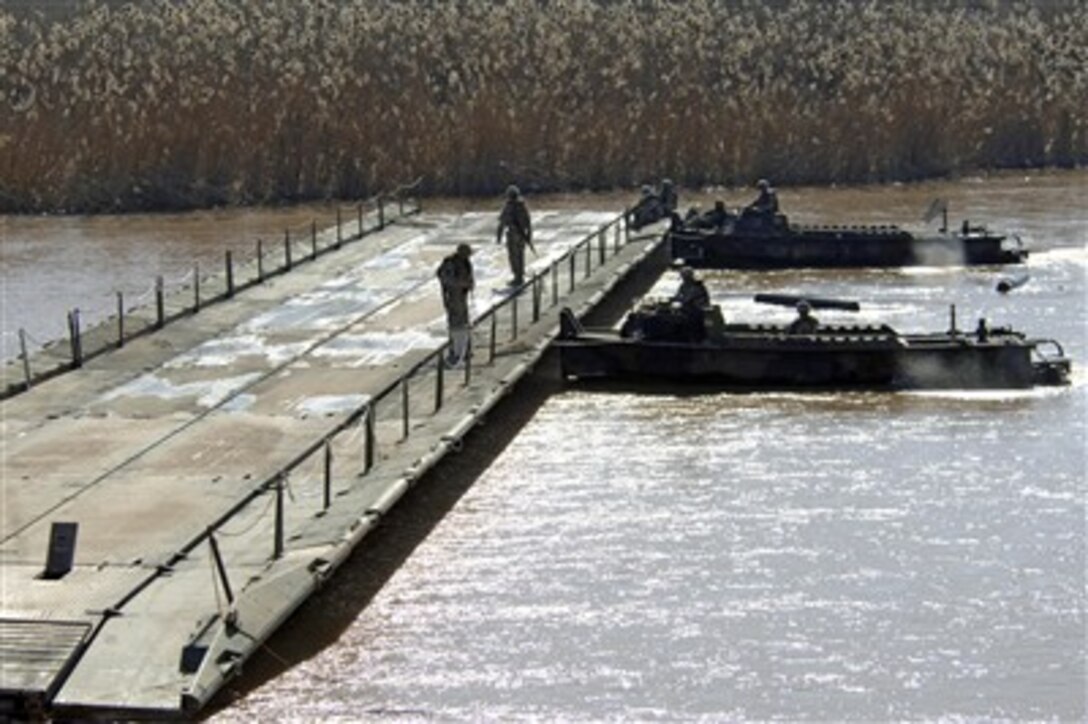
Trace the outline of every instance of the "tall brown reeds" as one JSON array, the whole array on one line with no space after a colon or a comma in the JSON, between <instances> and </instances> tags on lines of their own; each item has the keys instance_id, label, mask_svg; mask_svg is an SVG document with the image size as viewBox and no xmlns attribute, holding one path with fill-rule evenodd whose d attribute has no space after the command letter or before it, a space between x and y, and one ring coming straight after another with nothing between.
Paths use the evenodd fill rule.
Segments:
<instances>
[{"instance_id":1,"label":"tall brown reeds","mask_svg":"<svg viewBox=\"0 0 1088 724\"><path fill-rule=\"evenodd\" d=\"M533 189L624 187L667 174L686 184L737 183L768 175L783 183L863 182L912 179L982 168L1084 164L1088 154L1088 2L880 2L876 0L717 1L507 0L503 3L353 0L143 0L137 3L91 2L58 18L27 11L0 11L0 210L13 211L161 208L365 195L422 174L431 193L491 194L513 179Z\"/></svg>"}]
</instances>

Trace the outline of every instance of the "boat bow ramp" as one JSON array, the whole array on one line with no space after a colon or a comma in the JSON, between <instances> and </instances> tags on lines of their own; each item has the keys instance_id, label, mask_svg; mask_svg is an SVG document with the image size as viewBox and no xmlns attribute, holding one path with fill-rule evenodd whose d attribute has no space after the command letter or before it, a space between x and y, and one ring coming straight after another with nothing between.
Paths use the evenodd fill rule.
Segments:
<instances>
[{"instance_id":1,"label":"boat bow ramp","mask_svg":"<svg viewBox=\"0 0 1088 724\"><path fill-rule=\"evenodd\" d=\"M618 213L539 211L533 215L538 256L530 259L531 282L516 292L498 289L509 275L503 246L494 244L495 213L405 217L369 236L194 312L2 402L2 540L0 544L0 703L10 713L44 711L63 715L108 712L184 715L200 709L269 635L329 576L408 488L460 441L537 361L558 331L558 310L565 305L584 314L656 248L659 242L631 240ZM462 242L473 244L477 286L472 302L474 354L468 364L452 369L441 362L447 338L435 267Z\"/></svg>"}]
</instances>

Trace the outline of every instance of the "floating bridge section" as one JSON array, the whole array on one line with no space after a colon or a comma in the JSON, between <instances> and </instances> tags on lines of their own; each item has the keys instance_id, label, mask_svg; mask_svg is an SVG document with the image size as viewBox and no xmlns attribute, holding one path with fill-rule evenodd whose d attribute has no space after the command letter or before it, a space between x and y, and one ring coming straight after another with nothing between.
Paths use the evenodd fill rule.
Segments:
<instances>
[{"instance_id":1,"label":"floating bridge section","mask_svg":"<svg viewBox=\"0 0 1088 724\"><path fill-rule=\"evenodd\" d=\"M508 276L504 247L494 244L496 214L419 214L376 230L366 238L235 291L223 302L186 315L2 401L2 534L0 544L0 706L24 712L42 710L64 715L110 712L179 715L199 710L247 658L337 567L415 481L442 459L539 359L558 331L558 310L565 305L584 314L656 248L658 242L630 241L621 214L537 210L530 283L518 290L495 291ZM441 259L462 242L473 244L477 286L472 302L474 355L466 366L448 369L441 361L448 342L435 269Z\"/></svg>"}]
</instances>

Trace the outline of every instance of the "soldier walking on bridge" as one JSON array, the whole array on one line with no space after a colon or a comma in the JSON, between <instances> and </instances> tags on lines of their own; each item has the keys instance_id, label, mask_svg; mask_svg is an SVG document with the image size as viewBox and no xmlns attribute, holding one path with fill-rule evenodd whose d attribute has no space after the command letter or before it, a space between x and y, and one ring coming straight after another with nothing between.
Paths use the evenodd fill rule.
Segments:
<instances>
[{"instance_id":1,"label":"soldier walking on bridge","mask_svg":"<svg viewBox=\"0 0 1088 724\"><path fill-rule=\"evenodd\" d=\"M513 276L511 286L518 287L524 284L525 252L526 245L536 255L532 242L532 232L530 214L517 186L511 185L506 192L506 200L500 214L496 243L502 243L504 230L506 234L505 239L509 262Z\"/></svg>"},{"instance_id":2,"label":"soldier walking on bridge","mask_svg":"<svg viewBox=\"0 0 1088 724\"><path fill-rule=\"evenodd\" d=\"M447 316L450 339L450 347L447 357L447 363L452 366L460 364L470 354L471 322L469 317L468 298L469 294L474 288L474 275L470 257L473 249L467 244L458 244L456 251L443 259L437 270L437 275L441 285L443 302Z\"/></svg>"}]
</instances>

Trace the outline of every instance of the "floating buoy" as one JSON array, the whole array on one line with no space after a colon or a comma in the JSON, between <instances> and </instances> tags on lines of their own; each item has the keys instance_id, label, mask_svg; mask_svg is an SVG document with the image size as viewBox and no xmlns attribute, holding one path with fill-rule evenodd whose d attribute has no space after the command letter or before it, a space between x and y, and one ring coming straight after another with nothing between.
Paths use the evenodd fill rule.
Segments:
<instances>
[{"instance_id":1,"label":"floating buoy","mask_svg":"<svg viewBox=\"0 0 1088 724\"><path fill-rule=\"evenodd\" d=\"M1025 284L1030 278L1029 274L1025 273L1024 274L1012 277L1003 278L996 284L996 290L1000 293L1004 294Z\"/></svg>"}]
</instances>

